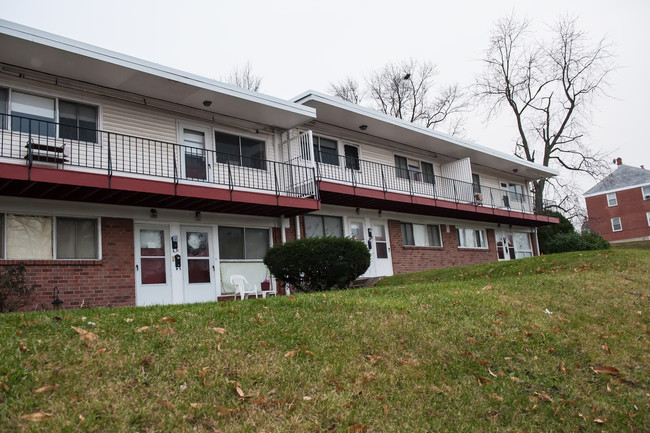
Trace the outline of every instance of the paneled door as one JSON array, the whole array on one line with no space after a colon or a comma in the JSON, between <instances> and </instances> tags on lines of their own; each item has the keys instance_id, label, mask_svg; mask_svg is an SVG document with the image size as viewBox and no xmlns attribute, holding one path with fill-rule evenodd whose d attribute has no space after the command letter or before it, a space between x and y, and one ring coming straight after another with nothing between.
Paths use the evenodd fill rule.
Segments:
<instances>
[{"instance_id":1,"label":"paneled door","mask_svg":"<svg viewBox=\"0 0 650 433\"><path fill-rule=\"evenodd\" d=\"M374 264L374 276L389 276L393 275L393 271L389 240L387 227L385 221L374 220L372 223L372 238L373 244L371 250L372 259L371 268Z\"/></svg>"},{"instance_id":2,"label":"paneled door","mask_svg":"<svg viewBox=\"0 0 650 433\"><path fill-rule=\"evenodd\" d=\"M135 225L135 266L136 288L136 305L141 306L172 303L172 287L170 277L170 254L168 241L169 230L167 226L147 225Z\"/></svg>"},{"instance_id":3,"label":"paneled door","mask_svg":"<svg viewBox=\"0 0 650 433\"><path fill-rule=\"evenodd\" d=\"M215 262L214 260L212 228L206 227L190 227L186 226L181 228L181 250L183 258L184 298L185 303L207 302L216 300Z\"/></svg>"}]
</instances>

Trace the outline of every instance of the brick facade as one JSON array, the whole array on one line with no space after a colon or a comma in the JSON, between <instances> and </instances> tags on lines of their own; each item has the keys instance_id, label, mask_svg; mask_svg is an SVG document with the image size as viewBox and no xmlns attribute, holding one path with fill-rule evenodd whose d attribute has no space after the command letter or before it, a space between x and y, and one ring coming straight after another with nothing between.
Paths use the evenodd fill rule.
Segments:
<instances>
[{"instance_id":1,"label":"brick facade","mask_svg":"<svg viewBox=\"0 0 650 433\"><path fill-rule=\"evenodd\" d=\"M591 230L599 234L609 241L620 241L637 238L650 237L650 227L645 213L650 212L650 200L644 200L641 187L618 191L616 193L618 205L609 207L607 201L607 194L603 194L585 198L589 220L589 225ZM615 217L620 217L621 220L622 230L618 232L614 232L610 220Z\"/></svg>"},{"instance_id":2,"label":"brick facade","mask_svg":"<svg viewBox=\"0 0 650 433\"><path fill-rule=\"evenodd\" d=\"M131 219L112 218L101 218L102 244L102 260L7 260L0 262L0 268L23 262L26 266L26 282L37 286L35 299L30 309L52 309L52 303L55 286L59 288L59 297L64 303L61 307L68 309L83 306L135 306L134 241L133 223Z\"/></svg>"},{"instance_id":3,"label":"brick facade","mask_svg":"<svg viewBox=\"0 0 650 433\"><path fill-rule=\"evenodd\" d=\"M441 225L441 231L443 247L427 247L407 246L403 245L400 221L389 219L388 223L394 274L398 274L425 270L468 265L496 261L497 256L494 230L487 229L488 249L484 250L478 249L459 248L455 225ZM449 232L446 231L449 226Z\"/></svg>"}]
</instances>

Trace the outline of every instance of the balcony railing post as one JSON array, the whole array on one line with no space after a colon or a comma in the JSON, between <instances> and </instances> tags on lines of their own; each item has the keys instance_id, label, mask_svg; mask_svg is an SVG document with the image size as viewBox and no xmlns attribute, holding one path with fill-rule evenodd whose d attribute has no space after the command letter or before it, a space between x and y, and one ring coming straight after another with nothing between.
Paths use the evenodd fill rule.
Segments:
<instances>
[{"instance_id":1,"label":"balcony railing post","mask_svg":"<svg viewBox=\"0 0 650 433\"><path fill-rule=\"evenodd\" d=\"M112 176L112 163L111 144L111 139L110 137L111 133L107 132L107 161L107 172L108 176Z\"/></svg>"},{"instance_id":2,"label":"balcony railing post","mask_svg":"<svg viewBox=\"0 0 650 433\"><path fill-rule=\"evenodd\" d=\"M234 188L232 177L231 169L230 158L227 159L228 175L228 181L229 189L232 191Z\"/></svg>"},{"instance_id":3,"label":"balcony railing post","mask_svg":"<svg viewBox=\"0 0 650 433\"><path fill-rule=\"evenodd\" d=\"M273 166L274 176L275 184L275 188L276 196L278 196L280 195L279 190L278 180L277 171L277 164L274 162L272 162Z\"/></svg>"},{"instance_id":4,"label":"balcony railing post","mask_svg":"<svg viewBox=\"0 0 650 433\"><path fill-rule=\"evenodd\" d=\"M174 182L176 185L179 181L178 170L177 157L177 153L176 151L178 146L174 144L173 146L172 144L173 160L173 176ZM180 156L180 151L179 154Z\"/></svg>"},{"instance_id":5,"label":"balcony railing post","mask_svg":"<svg viewBox=\"0 0 650 433\"><path fill-rule=\"evenodd\" d=\"M383 164L380 166L381 170L382 181L383 191L385 192L387 191L387 187L385 175L384 170L384 166Z\"/></svg>"},{"instance_id":6,"label":"balcony railing post","mask_svg":"<svg viewBox=\"0 0 650 433\"><path fill-rule=\"evenodd\" d=\"M452 181L454 193L454 200L457 204L459 202L458 197L456 185L456 181Z\"/></svg>"}]
</instances>

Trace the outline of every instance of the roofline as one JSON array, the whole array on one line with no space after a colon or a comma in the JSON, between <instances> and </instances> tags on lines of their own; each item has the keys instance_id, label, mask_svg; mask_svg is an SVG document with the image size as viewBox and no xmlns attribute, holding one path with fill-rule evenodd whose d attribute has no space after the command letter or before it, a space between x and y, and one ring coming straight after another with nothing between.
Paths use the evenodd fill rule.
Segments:
<instances>
[{"instance_id":1,"label":"roofline","mask_svg":"<svg viewBox=\"0 0 650 433\"><path fill-rule=\"evenodd\" d=\"M316 119L316 109L279 98L245 89L169 67L95 46L9 21L0 19L0 33L83 56L124 67L159 77L176 81L181 83L245 100Z\"/></svg>"},{"instance_id":2,"label":"roofline","mask_svg":"<svg viewBox=\"0 0 650 433\"><path fill-rule=\"evenodd\" d=\"M336 97L312 90L308 90L291 99L294 103L301 103L312 101L324 103L341 109L346 110L384 122L438 139L446 141L471 150L491 155L515 164L519 164L546 173L549 177L559 175L559 170L534 163L521 159L509 154L437 131L425 127L417 124L400 119L360 105L348 102Z\"/></svg>"},{"instance_id":3,"label":"roofline","mask_svg":"<svg viewBox=\"0 0 650 433\"><path fill-rule=\"evenodd\" d=\"M586 193L582 195L586 198L588 198L600 195L612 193L631 189L640 188L648 186L650 186L650 182L647 182L643 183L619 188L601 191L593 193Z\"/></svg>"}]
</instances>

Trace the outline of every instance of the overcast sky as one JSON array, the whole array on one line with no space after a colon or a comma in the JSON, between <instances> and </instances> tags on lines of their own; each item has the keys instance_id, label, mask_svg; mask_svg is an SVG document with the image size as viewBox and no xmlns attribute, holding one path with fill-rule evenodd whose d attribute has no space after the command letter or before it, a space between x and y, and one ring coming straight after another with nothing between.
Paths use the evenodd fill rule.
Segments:
<instances>
[{"instance_id":1,"label":"overcast sky","mask_svg":"<svg viewBox=\"0 0 650 433\"><path fill-rule=\"evenodd\" d=\"M610 159L620 155L626 164L650 166L650 142L646 128L650 121L650 0L523 1L507 0L475 1L356 1L352 0L236 1L144 1L140 0L80 1L0 0L0 17L4 19L214 79L221 79L235 67L250 61L255 73L263 76L261 92L288 99L308 89L326 92L330 83L350 76L361 78L388 62L411 58L437 64L440 84L456 82L463 86L471 84L482 68L481 59L487 47L490 31L495 21L511 13L532 19L537 29L543 31L560 14L577 15L579 28L587 31L595 40L606 35L617 56L618 69L612 76L610 93L616 97L598 100L586 144L609 153ZM485 123L483 113L475 110L466 124L465 138L502 151L511 152L516 135L510 116ZM594 185L593 181L583 179L580 183L585 190Z\"/></svg>"}]
</instances>

